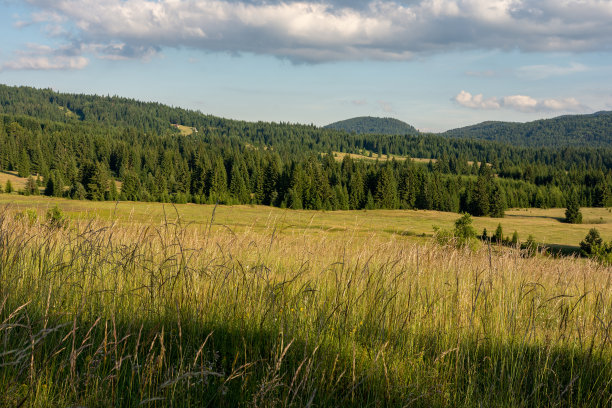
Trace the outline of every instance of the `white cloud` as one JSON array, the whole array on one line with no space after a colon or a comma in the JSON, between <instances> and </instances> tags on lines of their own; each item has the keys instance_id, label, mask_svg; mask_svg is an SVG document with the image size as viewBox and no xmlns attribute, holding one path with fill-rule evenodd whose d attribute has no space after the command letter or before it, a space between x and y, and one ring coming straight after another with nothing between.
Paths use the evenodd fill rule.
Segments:
<instances>
[{"instance_id":1,"label":"white cloud","mask_svg":"<svg viewBox=\"0 0 612 408\"><path fill-rule=\"evenodd\" d=\"M71 41L100 44L124 44L132 49L158 50L164 47L188 47L210 51L267 54L298 61L315 62L335 60L377 59L382 60L406 60L419 54L459 49L495 49L531 51L560 51L575 52L612 50L612 2L599 0L419 0L408 2L389 0L354 1L340 0L197 0L26 0L38 10L31 16L32 23L49 25L48 30Z\"/></svg>"},{"instance_id":2,"label":"white cloud","mask_svg":"<svg viewBox=\"0 0 612 408\"><path fill-rule=\"evenodd\" d=\"M501 104L505 107L521 111L534 111L538 106L538 101L530 96L522 95L512 95L510 96L506 96L501 99Z\"/></svg>"},{"instance_id":3,"label":"white cloud","mask_svg":"<svg viewBox=\"0 0 612 408\"><path fill-rule=\"evenodd\" d=\"M54 56L56 57L37 56L24 56L5 63L2 67L3 70L53 70L76 69L83 69L88 65L89 61L87 58L80 56L76 57Z\"/></svg>"},{"instance_id":4,"label":"white cloud","mask_svg":"<svg viewBox=\"0 0 612 408\"><path fill-rule=\"evenodd\" d=\"M500 109L500 104L495 98L491 98L485 99L482 94L473 95L466 91L462 90L462 91L452 99L462 106L471 108L476 109Z\"/></svg>"},{"instance_id":5,"label":"white cloud","mask_svg":"<svg viewBox=\"0 0 612 408\"><path fill-rule=\"evenodd\" d=\"M546 99L538 100L530 96L524 95L514 95L504 96L500 98L494 97L484 98L482 94L475 95L463 90L451 100L465 107L475 109L510 109L523 112L583 112L589 109L573 97L560 99Z\"/></svg>"}]
</instances>

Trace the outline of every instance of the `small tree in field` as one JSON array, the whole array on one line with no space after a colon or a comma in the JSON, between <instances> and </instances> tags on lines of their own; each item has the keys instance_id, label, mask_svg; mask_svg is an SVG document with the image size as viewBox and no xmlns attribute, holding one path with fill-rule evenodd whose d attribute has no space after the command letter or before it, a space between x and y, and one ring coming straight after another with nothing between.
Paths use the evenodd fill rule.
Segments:
<instances>
[{"instance_id":1,"label":"small tree in field","mask_svg":"<svg viewBox=\"0 0 612 408\"><path fill-rule=\"evenodd\" d=\"M577 198L575 193L573 193L568 197L567 204L567 208L565 214L566 217L565 222L573 224L578 224L582 223L582 214L580 211L580 206Z\"/></svg>"},{"instance_id":2,"label":"small tree in field","mask_svg":"<svg viewBox=\"0 0 612 408\"><path fill-rule=\"evenodd\" d=\"M472 225L472 219L471 215L466 213L461 217L455 221L455 227L454 234L458 245L461 246L468 245L471 240L475 238L477 234L475 230Z\"/></svg>"}]
</instances>

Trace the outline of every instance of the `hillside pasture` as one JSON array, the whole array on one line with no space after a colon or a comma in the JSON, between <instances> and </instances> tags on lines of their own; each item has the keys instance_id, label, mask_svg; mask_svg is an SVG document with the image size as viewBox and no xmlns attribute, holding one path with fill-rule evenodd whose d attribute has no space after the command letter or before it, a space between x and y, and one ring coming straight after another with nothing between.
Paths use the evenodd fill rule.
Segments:
<instances>
[{"instance_id":1,"label":"hillside pasture","mask_svg":"<svg viewBox=\"0 0 612 408\"><path fill-rule=\"evenodd\" d=\"M518 251L483 247L475 251L439 246L412 233L431 231L431 223L450 227L458 214L400 211L339 212L322 213L243 206L238 207L90 202L2 195L0 213L0 356L0 406L194 406L244 407L483 406L518 407L545 406L602 407L612 403L611 272L588 260L543 257L523 258ZM555 209L541 214L521 214L502 220L527 227L530 220L544 228L574 228L557 222ZM71 216L64 224L50 223L43 214L56 205ZM37 210L38 218L18 216L23 209ZM496 225L497 220L478 219L479 224Z\"/></svg>"},{"instance_id":2,"label":"hillside pasture","mask_svg":"<svg viewBox=\"0 0 612 408\"><path fill-rule=\"evenodd\" d=\"M325 211L292 210L263 206L240 205L236 206L223 206L188 204L179 205L141 202L103 202L83 201L55 198L0 194L0 205L9 205L17 209L33 208L43 215L49 208L57 205L74 217L81 218L119 219L139 223L157 223L164 219L178 215L184 224L207 225L212 221L215 228L228 228L234 231L254 230L259 231L274 227L278 234L305 234L309 235L326 234L332 236L349 234L365 240L374 235L386 236L397 235L412 241L423 241L433 236L433 227L452 229L455 221L460 215L454 213L420 210L391 210ZM576 248L591 228L597 228L605 240L612 240L612 210L605 208L581 208L585 224L564 224L564 209L512 209L507 211L505 218L473 217L473 226L479 234L486 228L489 236L493 234L498 224L502 225L504 236L511 237L514 231L518 232L520 241L524 241L531 235L544 246Z\"/></svg>"}]
</instances>

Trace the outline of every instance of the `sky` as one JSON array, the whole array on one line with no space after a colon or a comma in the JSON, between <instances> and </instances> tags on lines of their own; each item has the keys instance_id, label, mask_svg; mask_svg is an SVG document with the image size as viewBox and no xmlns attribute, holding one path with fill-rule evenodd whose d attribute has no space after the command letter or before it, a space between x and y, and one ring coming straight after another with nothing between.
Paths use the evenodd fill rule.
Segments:
<instances>
[{"instance_id":1,"label":"sky","mask_svg":"<svg viewBox=\"0 0 612 408\"><path fill-rule=\"evenodd\" d=\"M53 89L62 92L122 96L147 101L154 101L228 118L322 125L357 116L395 117L424 131L437 132L490 120L524 121L612 109L612 0L237 0L0 0L0 83Z\"/></svg>"}]
</instances>

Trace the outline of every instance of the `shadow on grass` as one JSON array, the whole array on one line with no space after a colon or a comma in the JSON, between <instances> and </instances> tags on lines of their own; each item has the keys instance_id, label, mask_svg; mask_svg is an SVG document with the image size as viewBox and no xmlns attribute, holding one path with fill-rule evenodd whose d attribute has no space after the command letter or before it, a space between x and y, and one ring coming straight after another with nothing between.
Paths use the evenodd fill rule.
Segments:
<instances>
[{"instance_id":1,"label":"shadow on grass","mask_svg":"<svg viewBox=\"0 0 612 408\"><path fill-rule=\"evenodd\" d=\"M531 218L548 219L555 220L561 223L565 223L565 217L558 217L543 215L520 214L512 214L506 213L505 216L507 218Z\"/></svg>"},{"instance_id":2,"label":"shadow on grass","mask_svg":"<svg viewBox=\"0 0 612 408\"><path fill-rule=\"evenodd\" d=\"M36 404L98 406L207 406L224 407L247 406L311 406L327 407L350 406L477 406L609 406L612 394L612 361L609 348L557 348L501 339L480 340L463 337L452 341L446 333L425 332L412 335L403 332L400 339L377 342L379 336L365 333L348 341L332 336L329 342L314 342L305 338L295 338L276 329L266 329L245 319L230 322L221 320L204 321L205 314L199 317L174 311L147 319L85 319L70 317L45 319L45 312L26 307L9 318L5 312L0 315L4 325L1 332L0 385L6 391L0 401L5 406L32 406Z\"/></svg>"}]
</instances>

